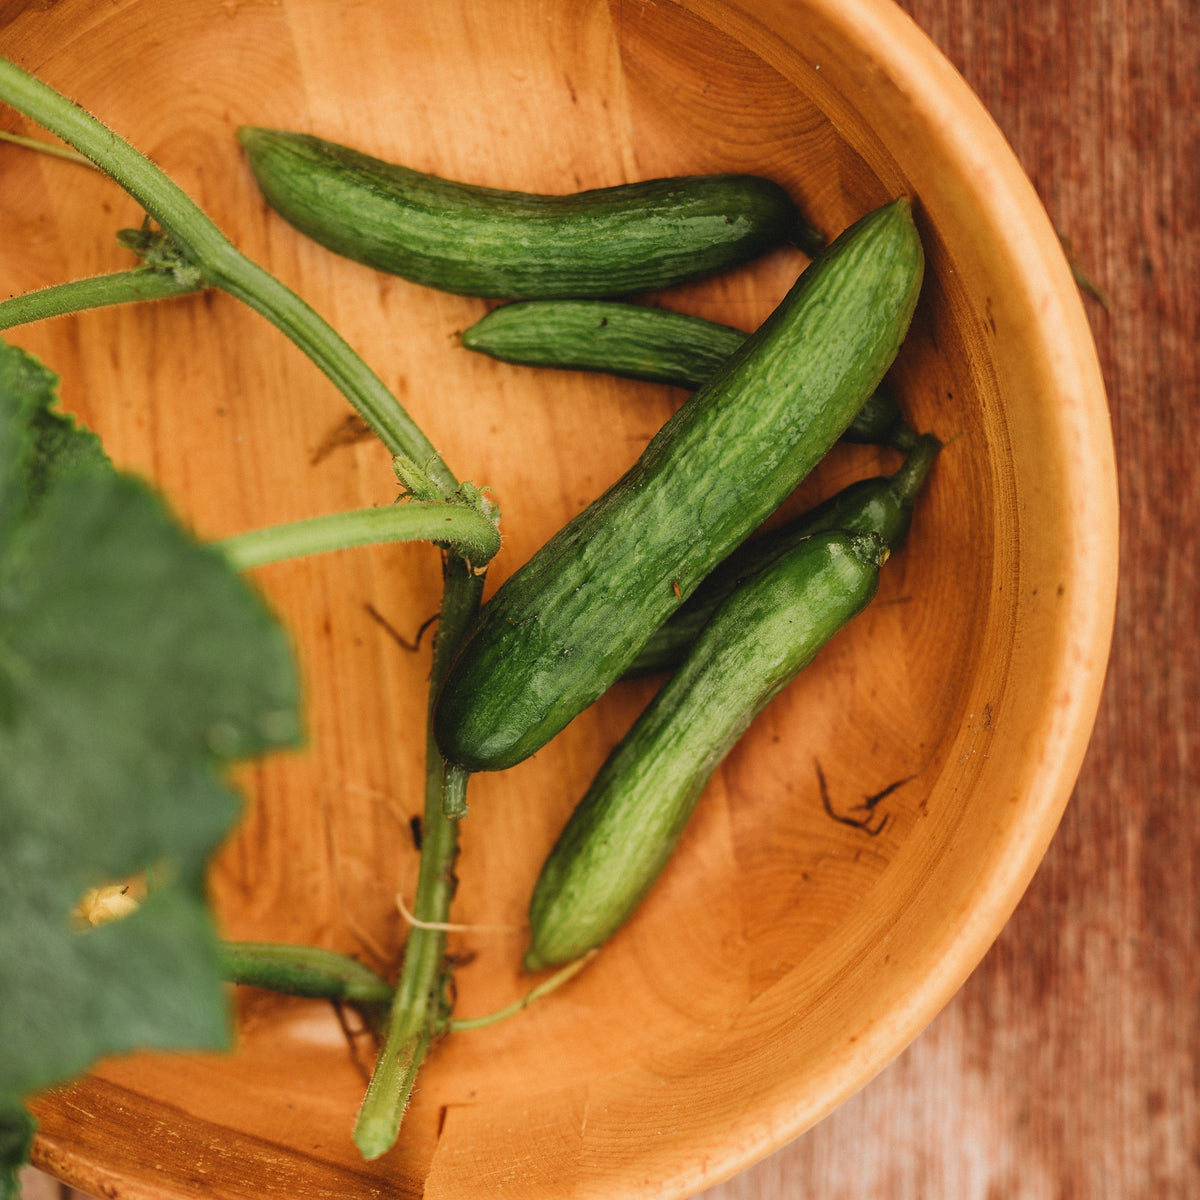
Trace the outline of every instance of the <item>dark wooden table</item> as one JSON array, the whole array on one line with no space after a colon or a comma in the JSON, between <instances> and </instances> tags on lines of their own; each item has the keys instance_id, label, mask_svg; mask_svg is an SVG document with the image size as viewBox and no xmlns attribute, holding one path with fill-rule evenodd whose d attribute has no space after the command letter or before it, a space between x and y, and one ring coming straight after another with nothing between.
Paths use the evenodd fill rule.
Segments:
<instances>
[{"instance_id":1,"label":"dark wooden table","mask_svg":"<svg viewBox=\"0 0 1200 1200\"><path fill-rule=\"evenodd\" d=\"M1080 782L1050 852L1012 921L961 993L897 1062L825 1122L768 1160L704 1194L706 1200L1179 1200L1200 1197L1200 754L1194 732L1200 719L1197 520L1200 516L1200 473L1186 415L1200 415L1200 3L1190 0L904 0L903 5L957 66L1003 128L1078 263L1103 296L1086 299L1109 392L1123 503L1121 589L1107 689ZM59 1200L60 1187L44 1177L30 1177L27 1200Z\"/></svg>"}]
</instances>

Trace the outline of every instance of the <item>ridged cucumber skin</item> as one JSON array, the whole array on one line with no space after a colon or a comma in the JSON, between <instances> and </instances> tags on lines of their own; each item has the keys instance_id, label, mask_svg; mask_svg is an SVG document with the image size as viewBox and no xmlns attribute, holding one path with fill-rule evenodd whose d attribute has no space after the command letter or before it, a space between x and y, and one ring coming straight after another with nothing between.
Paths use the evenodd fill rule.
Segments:
<instances>
[{"instance_id":1,"label":"ridged cucumber skin","mask_svg":"<svg viewBox=\"0 0 1200 1200\"><path fill-rule=\"evenodd\" d=\"M307 134L245 126L238 133L261 192L272 208L297 229L332 251L375 268L446 292L494 298L618 296L698 279L748 261L796 236L804 227L794 203L781 185L760 176L724 174L658 179L558 196L538 195L459 183L395 164Z\"/></svg>"},{"instance_id":2,"label":"ridged cucumber skin","mask_svg":"<svg viewBox=\"0 0 1200 1200\"><path fill-rule=\"evenodd\" d=\"M942 444L931 433L919 436L904 465L895 473L856 481L812 509L766 533L742 544L699 585L689 598L651 636L623 676L629 678L675 669L716 610L740 583L813 534L829 530L879 535L892 552L902 545L910 529L917 496Z\"/></svg>"},{"instance_id":3,"label":"ridged cucumber skin","mask_svg":"<svg viewBox=\"0 0 1200 1200\"><path fill-rule=\"evenodd\" d=\"M834 531L807 538L739 587L713 617L684 662L611 753L570 818L542 868L530 904L530 944L524 963L530 971L569 961L602 944L627 920L659 875L713 772L757 715L816 654L874 595L886 549L878 535L852 535Z\"/></svg>"},{"instance_id":4,"label":"ridged cucumber skin","mask_svg":"<svg viewBox=\"0 0 1200 1200\"><path fill-rule=\"evenodd\" d=\"M649 636L721 560L768 516L823 457L893 361L908 326L921 284L924 258L908 202L902 198L858 220L808 267L772 315L673 416L623 477L564 527L505 582L478 614L440 690L434 713L435 736L445 757L469 771L507 769L539 749L623 673Z\"/></svg>"},{"instance_id":5,"label":"ridged cucumber skin","mask_svg":"<svg viewBox=\"0 0 1200 1200\"><path fill-rule=\"evenodd\" d=\"M508 304L493 310L460 334L464 347L511 364L598 372L689 389L698 389L745 340L747 333L720 323L658 307L604 300L530 300ZM882 385L865 403L842 435L845 441L890 445L902 450L909 450L915 435L904 420L893 392Z\"/></svg>"},{"instance_id":6,"label":"ridged cucumber skin","mask_svg":"<svg viewBox=\"0 0 1200 1200\"><path fill-rule=\"evenodd\" d=\"M463 332L460 339L466 348L512 364L602 372L695 390L742 344L747 336L743 331L698 317L644 305L598 300L519 301L493 310Z\"/></svg>"}]
</instances>

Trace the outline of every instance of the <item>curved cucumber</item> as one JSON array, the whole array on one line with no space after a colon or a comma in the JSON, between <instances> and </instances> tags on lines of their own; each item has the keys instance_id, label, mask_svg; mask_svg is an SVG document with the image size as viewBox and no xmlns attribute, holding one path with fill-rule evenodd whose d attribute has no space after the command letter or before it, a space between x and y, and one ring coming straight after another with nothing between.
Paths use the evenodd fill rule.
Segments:
<instances>
[{"instance_id":1,"label":"curved cucumber","mask_svg":"<svg viewBox=\"0 0 1200 1200\"><path fill-rule=\"evenodd\" d=\"M293 226L334 252L368 265L441 290L485 297L550 297L619 295L686 282L743 263L790 239L810 249L817 235L804 225L788 193L772 180L750 175L712 175L660 179L558 196L538 195L463 184L387 162L311 135L245 126L237 131L257 182L268 203Z\"/></svg>"},{"instance_id":2,"label":"curved cucumber","mask_svg":"<svg viewBox=\"0 0 1200 1200\"><path fill-rule=\"evenodd\" d=\"M625 674L625 678L675 669L716 610L744 579L758 571L809 536L827 530L878 534L892 552L904 542L911 524L916 498L942 445L935 436L928 434L919 437L904 464L893 474L856 481L811 510L765 534L742 544L700 584L686 602L651 636Z\"/></svg>"},{"instance_id":3,"label":"curved cucumber","mask_svg":"<svg viewBox=\"0 0 1200 1200\"><path fill-rule=\"evenodd\" d=\"M530 905L531 942L524 964L532 970L573 959L604 942L630 915L662 870L712 773L759 712L874 595L887 548L878 536L825 532L806 539L737 589L712 619L686 659L609 756L569 820L539 874Z\"/></svg>"},{"instance_id":4,"label":"curved cucumber","mask_svg":"<svg viewBox=\"0 0 1200 1200\"><path fill-rule=\"evenodd\" d=\"M923 273L922 250L907 200L898 200L858 220L808 267L773 314L667 422L628 473L561 530L504 584L480 611L445 679L434 711L435 733L444 756L469 771L509 768L541 747L624 672L648 637L722 559L762 523L826 453L889 367L911 320Z\"/></svg>"},{"instance_id":5,"label":"curved cucumber","mask_svg":"<svg viewBox=\"0 0 1200 1200\"><path fill-rule=\"evenodd\" d=\"M505 305L492 311L460 334L464 347L512 364L601 372L695 390L747 339L743 331L702 318L655 307L601 300L527 300ZM908 451L916 436L903 418L891 389L881 387L870 397L841 436L848 441L890 445Z\"/></svg>"}]
</instances>

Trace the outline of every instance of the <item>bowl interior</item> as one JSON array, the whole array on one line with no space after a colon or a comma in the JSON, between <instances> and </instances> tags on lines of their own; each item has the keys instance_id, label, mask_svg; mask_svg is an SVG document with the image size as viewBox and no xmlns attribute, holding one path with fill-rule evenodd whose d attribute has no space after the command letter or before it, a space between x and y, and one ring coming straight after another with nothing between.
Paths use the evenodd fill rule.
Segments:
<instances>
[{"instance_id":1,"label":"bowl interior","mask_svg":"<svg viewBox=\"0 0 1200 1200\"><path fill-rule=\"evenodd\" d=\"M912 195L929 262L922 303L892 376L911 423L946 441L906 547L887 566L878 598L758 720L713 778L677 854L633 921L571 985L511 1021L446 1040L428 1061L396 1150L367 1165L349 1140L370 1046L345 1032L329 1006L246 991L238 996L238 1050L230 1056L140 1056L104 1062L88 1080L40 1099L38 1162L87 1190L153 1195L685 1196L754 1160L820 1118L896 1055L964 979L1010 912L1057 824L1090 728L1107 649L1115 573L1112 469L1103 394L1081 311L1048 223L1003 141L953 72L899 11L878 0L727 5L703 0L233 3L70 0L14 17L5 52L95 112L159 162L251 256L279 274L330 320L381 374L459 474L495 489L506 538L489 590L626 468L684 395L656 385L507 366L472 356L454 336L488 308L339 261L287 229L259 200L232 133L242 122L303 129L421 169L484 184L551 193L682 172L749 171L776 177L829 234L896 194ZM328 945L392 970L406 931L395 894L411 899L417 863L410 822L420 813L427 646L405 647L438 606L441 570L428 546L354 551L262 569L256 578L291 629L307 678L309 747L241 770L248 811L213 871L214 900L229 937ZM64 402L101 434L118 464L148 473L206 537L394 498L387 454L356 434L340 396L278 334L231 299L218 295L50 321L12 334L62 374ZM458 1013L483 1014L523 993L521 921L538 866L593 772L656 687L646 681L618 686L531 761L472 782L455 905ZM3 284L9 293L128 264L110 234L141 215L117 187L74 166L5 150ZM653 302L751 329L774 307L806 260L784 249L727 276L655 295ZM900 461L890 451L839 445L789 504L789 511Z\"/></svg>"}]
</instances>

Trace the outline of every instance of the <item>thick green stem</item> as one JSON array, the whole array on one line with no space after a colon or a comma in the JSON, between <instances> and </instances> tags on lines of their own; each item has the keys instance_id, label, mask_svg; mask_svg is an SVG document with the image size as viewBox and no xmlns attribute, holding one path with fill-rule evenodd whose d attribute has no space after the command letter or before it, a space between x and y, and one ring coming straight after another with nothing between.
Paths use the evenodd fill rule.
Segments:
<instances>
[{"instance_id":1,"label":"thick green stem","mask_svg":"<svg viewBox=\"0 0 1200 1200\"><path fill-rule=\"evenodd\" d=\"M475 565L482 566L492 558L500 547L500 535L495 525L478 510L463 503L413 502L392 506L350 511L245 532L216 543L239 570L331 551L387 542L423 540L449 545Z\"/></svg>"},{"instance_id":2,"label":"thick green stem","mask_svg":"<svg viewBox=\"0 0 1200 1200\"><path fill-rule=\"evenodd\" d=\"M461 559L446 557L443 605L434 649L427 734L426 788L420 866L413 913L421 924L410 929L385 1039L358 1116L353 1138L365 1158L372 1159L386 1152L395 1142L419 1067L433 1039L446 1022L445 930L425 927L446 924L455 887L454 869L458 846L458 822L445 814L457 804L446 796L448 789L466 785L464 776L448 771L432 735L432 710L438 687L457 646L478 607L484 578Z\"/></svg>"},{"instance_id":3,"label":"thick green stem","mask_svg":"<svg viewBox=\"0 0 1200 1200\"><path fill-rule=\"evenodd\" d=\"M0 98L63 139L121 185L171 237L188 260L199 269L206 283L221 287L254 308L287 334L341 390L393 454L415 463L448 497L459 485L432 445L373 371L319 315L275 278L241 254L202 210L154 164L100 121L7 59L0 58Z\"/></svg>"},{"instance_id":4,"label":"thick green stem","mask_svg":"<svg viewBox=\"0 0 1200 1200\"><path fill-rule=\"evenodd\" d=\"M28 323L90 309L129 303L172 298L193 293L205 286L179 281L169 272L139 267L130 270L76 280L13 297L0 303L0 331Z\"/></svg>"}]
</instances>

